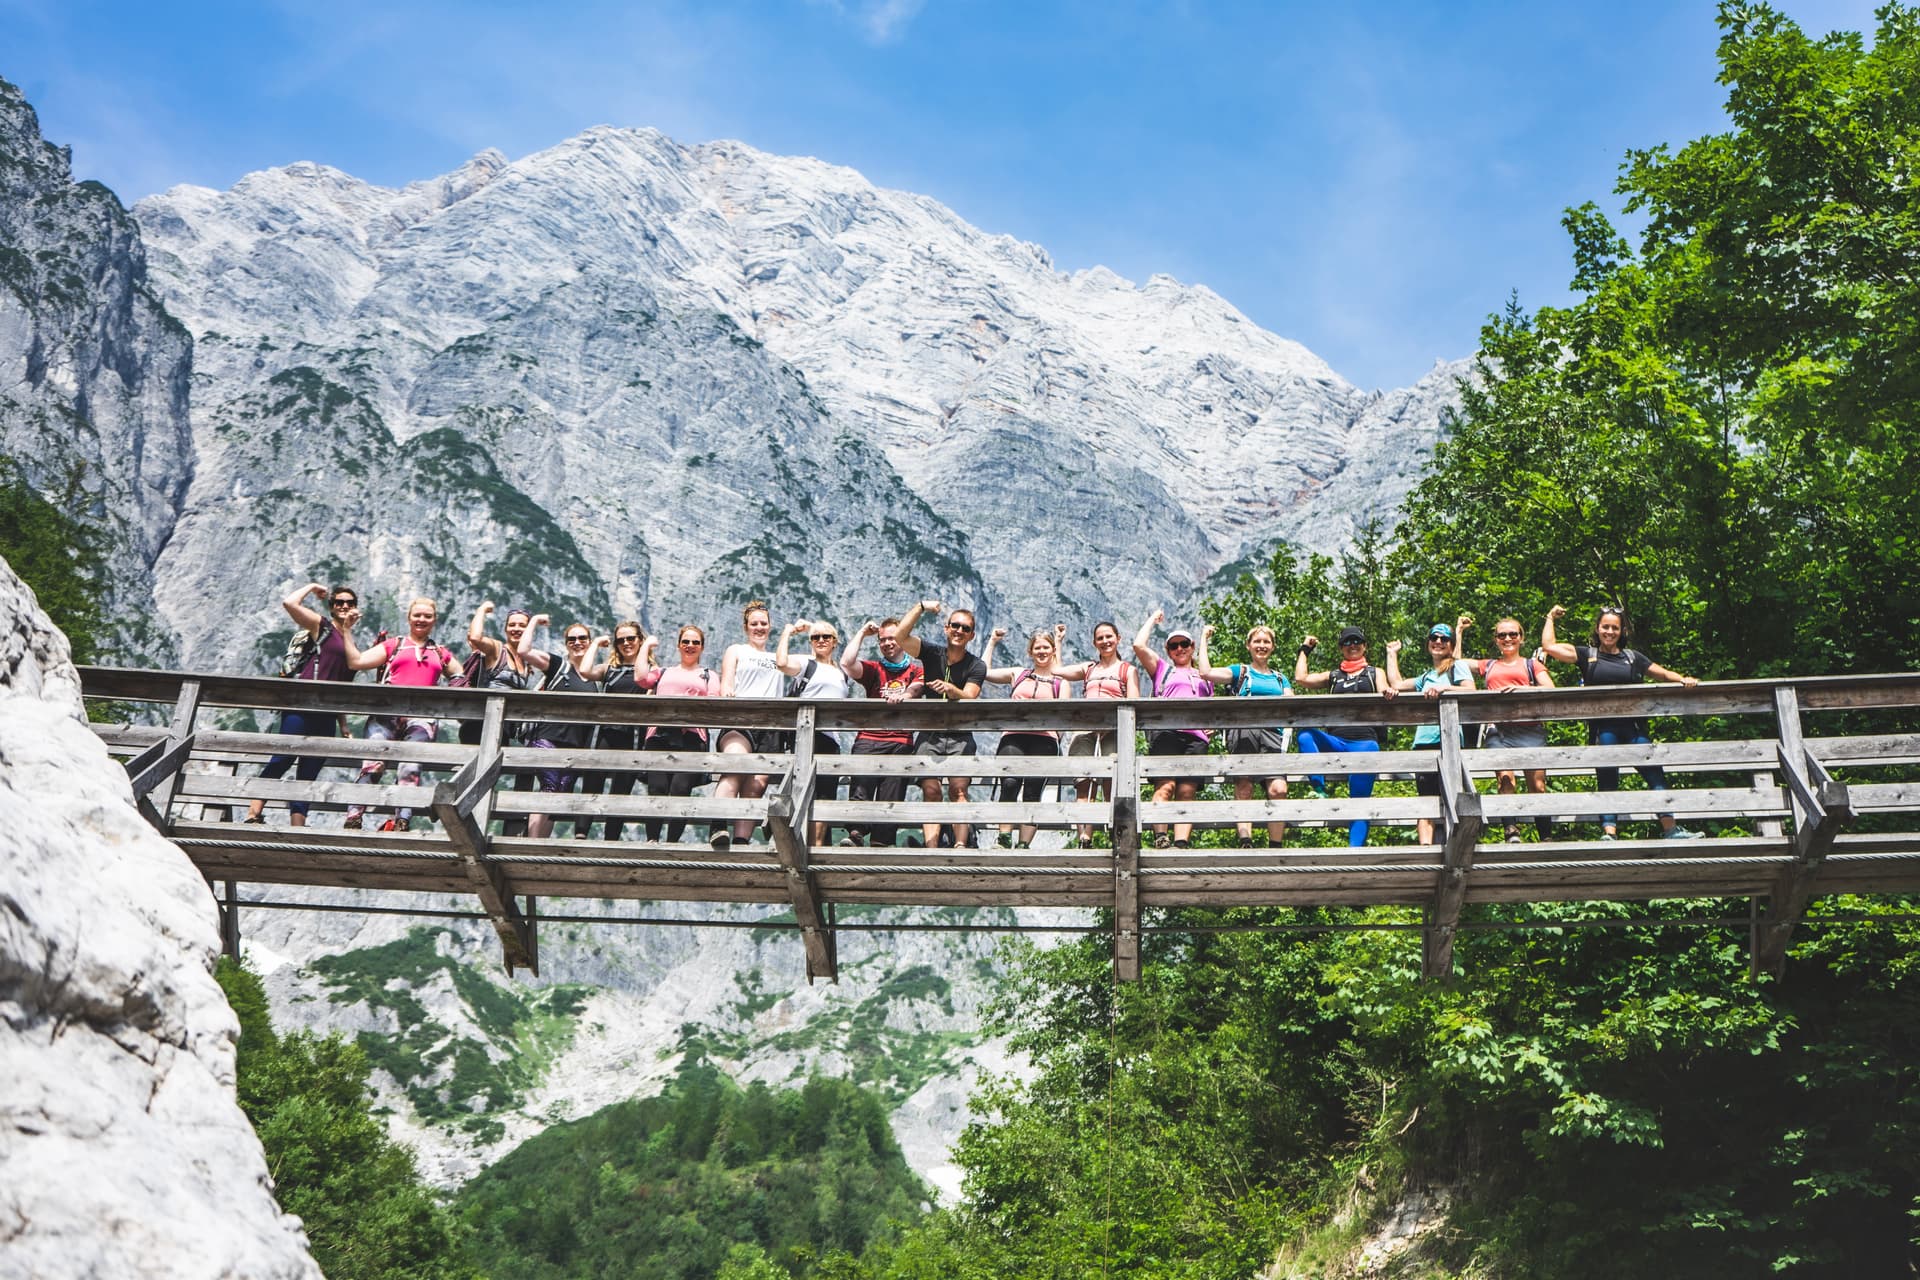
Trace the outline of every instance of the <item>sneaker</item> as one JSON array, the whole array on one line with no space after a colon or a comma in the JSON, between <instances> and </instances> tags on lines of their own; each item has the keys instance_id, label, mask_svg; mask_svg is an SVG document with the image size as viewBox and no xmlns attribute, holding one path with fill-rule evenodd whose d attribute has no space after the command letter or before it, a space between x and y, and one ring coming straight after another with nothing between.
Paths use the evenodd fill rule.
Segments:
<instances>
[{"instance_id":1,"label":"sneaker","mask_svg":"<svg viewBox=\"0 0 1920 1280\"><path fill-rule=\"evenodd\" d=\"M349 814L343 821L343 829L350 830L358 830L362 829L363 819L360 814Z\"/></svg>"},{"instance_id":2,"label":"sneaker","mask_svg":"<svg viewBox=\"0 0 1920 1280\"><path fill-rule=\"evenodd\" d=\"M1519 826L1508 825L1505 829L1505 842L1510 843L1522 843L1522 835Z\"/></svg>"},{"instance_id":3,"label":"sneaker","mask_svg":"<svg viewBox=\"0 0 1920 1280\"><path fill-rule=\"evenodd\" d=\"M732 840L731 833L726 830L718 830L711 833L710 838L710 845L713 850L720 852L730 851Z\"/></svg>"},{"instance_id":4,"label":"sneaker","mask_svg":"<svg viewBox=\"0 0 1920 1280\"><path fill-rule=\"evenodd\" d=\"M1703 833L1676 825L1676 826L1666 832L1664 838L1682 840L1703 838Z\"/></svg>"},{"instance_id":5,"label":"sneaker","mask_svg":"<svg viewBox=\"0 0 1920 1280\"><path fill-rule=\"evenodd\" d=\"M1615 841L1617 837L1616 833L1611 831L1603 831L1601 838L1604 841Z\"/></svg>"},{"instance_id":6,"label":"sneaker","mask_svg":"<svg viewBox=\"0 0 1920 1280\"><path fill-rule=\"evenodd\" d=\"M1166 849L1170 847L1172 842L1169 834L1165 831L1156 833L1153 837L1152 844L1155 849Z\"/></svg>"},{"instance_id":7,"label":"sneaker","mask_svg":"<svg viewBox=\"0 0 1920 1280\"><path fill-rule=\"evenodd\" d=\"M1251 849L1255 846L1251 837L1239 837L1237 843L1237 847L1241 849Z\"/></svg>"},{"instance_id":8,"label":"sneaker","mask_svg":"<svg viewBox=\"0 0 1920 1280\"><path fill-rule=\"evenodd\" d=\"M997 839L998 847L1004 849L1012 848L1014 843L1012 833L1008 832L1000 832Z\"/></svg>"},{"instance_id":9,"label":"sneaker","mask_svg":"<svg viewBox=\"0 0 1920 1280\"><path fill-rule=\"evenodd\" d=\"M391 818L384 821L377 829L381 832L395 832L401 829L397 820Z\"/></svg>"},{"instance_id":10,"label":"sneaker","mask_svg":"<svg viewBox=\"0 0 1920 1280\"><path fill-rule=\"evenodd\" d=\"M845 836L839 842L837 847L860 847L860 842L851 836Z\"/></svg>"}]
</instances>

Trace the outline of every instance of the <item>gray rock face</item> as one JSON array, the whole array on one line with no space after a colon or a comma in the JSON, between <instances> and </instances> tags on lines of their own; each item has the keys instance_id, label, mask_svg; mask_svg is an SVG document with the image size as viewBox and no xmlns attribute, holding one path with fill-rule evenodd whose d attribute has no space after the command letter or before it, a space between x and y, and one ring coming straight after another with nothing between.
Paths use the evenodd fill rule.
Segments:
<instances>
[{"instance_id":1,"label":"gray rock face","mask_svg":"<svg viewBox=\"0 0 1920 1280\"><path fill-rule=\"evenodd\" d=\"M337 567L376 599L421 593L639 616L654 628L696 619L729 632L741 600L765 595L777 614L875 615L925 593L965 602L1017 627L1062 619L1078 625L1181 600L1216 567L1279 538L1337 547L1358 519L1391 511L1430 448L1457 369L1445 366L1406 392L1362 394L1301 347L1257 328L1215 294L1158 276L1139 288L1103 270L1061 274L1038 247L978 231L927 198L878 189L848 170L722 143L686 148L651 130L595 129L516 163L489 151L447 177L393 191L311 163L252 174L226 192L180 187L136 205L164 297L200 338L193 413L204 461L159 572L161 605L191 653L239 661L229 620L194 616L211 586L273 629L272 601L318 562ZM284 407L290 379L349 415L331 431ZM463 449L494 467L484 483L446 477L440 460Z\"/></svg>"},{"instance_id":2,"label":"gray rock face","mask_svg":"<svg viewBox=\"0 0 1920 1280\"><path fill-rule=\"evenodd\" d=\"M152 831L134 809L125 776L82 720L78 683L61 637L5 562L0 560L0 830L0 1036L0 1276L319 1277L297 1220L278 1212L261 1148L234 1097L235 1020L210 972L219 945L211 894L184 854Z\"/></svg>"},{"instance_id":3,"label":"gray rock face","mask_svg":"<svg viewBox=\"0 0 1920 1280\"><path fill-rule=\"evenodd\" d=\"M172 630L156 617L152 602L153 565L172 532L193 469L194 453L188 406L192 343L185 329L159 304L149 286L140 231L112 193L97 183L73 183L68 152L41 139L35 114L16 87L0 79L0 453L29 483L102 531L108 569L102 610L111 644L127 662L172 657Z\"/></svg>"}]
</instances>

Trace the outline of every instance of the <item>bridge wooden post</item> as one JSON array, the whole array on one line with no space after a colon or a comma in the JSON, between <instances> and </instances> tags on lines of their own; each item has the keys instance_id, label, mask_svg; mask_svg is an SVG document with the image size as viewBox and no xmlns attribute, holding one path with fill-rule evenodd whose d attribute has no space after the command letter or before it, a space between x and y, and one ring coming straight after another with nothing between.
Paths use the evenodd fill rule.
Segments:
<instances>
[{"instance_id":1,"label":"bridge wooden post","mask_svg":"<svg viewBox=\"0 0 1920 1280\"><path fill-rule=\"evenodd\" d=\"M521 967L538 976L537 938L535 920L516 906L512 886L502 869L488 860L490 837L474 812L489 802L502 765L501 751L506 699L498 695L488 698L475 757L449 781L434 786L431 807L447 833L467 878L501 941L508 975Z\"/></svg>"},{"instance_id":2,"label":"bridge wooden post","mask_svg":"<svg viewBox=\"0 0 1920 1280\"><path fill-rule=\"evenodd\" d=\"M127 766L136 806L149 823L165 835L171 832L170 807L179 782L179 774L193 748L194 726L201 699L201 685L198 679L188 679L181 683L167 738L128 761Z\"/></svg>"},{"instance_id":3,"label":"bridge wooden post","mask_svg":"<svg viewBox=\"0 0 1920 1280\"><path fill-rule=\"evenodd\" d=\"M816 777L813 739L817 723L816 707L803 703L797 711L797 725L789 770L778 787L769 793L767 819L777 856L783 868L802 938L808 982L820 977L837 984L837 951L833 930L821 912L816 880L810 866L809 846Z\"/></svg>"},{"instance_id":4,"label":"bridge wooden post","mask_svg":"<svg viewBox=\"0 0 1920 1280\"><path fill-rule=\"evenodd\" d=\"M237 963L241 959L239 919L238 915L239 905L236 881L227 880L222 883L222 893L220 901L220 923L223 954Z\"/></svg>"},{"instance_id":5,"label":"bridge wooden post","mask_svg":"<svg viewBox=\"0 0 1920 1280\"><path fill-rule=\"evenodd\" d=\"M1113 916L1115 977L1121 981L1138 981L1141 973L1139 863L1140 849L1139 784L1135 737L1135 710L1128 705L1116 708L1114 776L1110 792L1110 841L1114 862L1114 897Z\"/></svg>"},{"instance_id":6,"label":"bridge wooden post","mask_svg":"<svg viewBox=\"0 0 1920 1280\"><path fill-rule=\"evenodd\" d=\"M1777 875L1770 891L1768 909L1755 932L1750 971L1755 978L1764 972L1778 977L1784 972L1785 952L1812 892L1820 867L1840 828L1856 816L1847 787L1833 779L1822 763L1806 749L1800 719L1797 692L1792 686L1775 688L1773 698L1779 737L1780 772L1787 786L1794 819L1792 849L1796 860Z\"/></svg>"},{"instance_id":7,"label":"bridge wooden post","mask_svg":"<svg viewBox=\"0 0 1920 1280\"><path fill-rule=\"evenodd\" d=\"M1438 700L1440 735L1438 767L1444 843L1443 865L1429 909L1423 939L1423 976L1429 980L1450 978L1453 971L1453 944L1475 848L1484 826L1482 803L1465 766L1458 704L1445 696Z\"/></svg>"}]
</instances>

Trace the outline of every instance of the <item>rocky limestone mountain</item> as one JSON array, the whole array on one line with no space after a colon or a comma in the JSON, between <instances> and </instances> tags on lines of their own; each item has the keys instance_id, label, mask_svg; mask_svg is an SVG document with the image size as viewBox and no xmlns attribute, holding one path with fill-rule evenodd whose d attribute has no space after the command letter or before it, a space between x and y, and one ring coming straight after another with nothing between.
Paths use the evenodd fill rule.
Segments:
<instances>
[{"instance_id":1,"label":"rocky limestone mountain","mask_svg":"<svg viewBox=\"0 0 1920 1280\"><path fill-rule=\"evenodd\" d=\"M1123 616L1184 599L1210 570L1283 537L1321 548L1340 545L1358 519L1389 512L1428 454L1460 368L1445 365L1405 392L1361 393L1300 346L1259 329L1212 292L1159 277L1138 288L1101 269L1062 274L1038 247L977 230L928 198L875 188L850 170L724 143L687 148L652 130L597 128L516 163L488 151L453 174L395 191L305 162L250 175L225 192L182 186L136 205L164 297L199 339L193 406L202 463L159 571L162 608L190 651L236 662L240 637L192 607L209 595L268 611L283 587L337 570L395 598L423 590L467 604L482 595L641 617L655 627L693 618L724 627L747 595L771 598L778 613L875 614L925 592L964 601L1013 624Z\"/></svg>"},{"instance_id":2,"label":"rocky limestone mountain","mask_svg":"<svg viewBox=\"0 0 1920 1280\"><path fill-rule=\"evenodd\" d=\"M10 470L100 531L108 575L100 585L110 644L129 662L171 660L175 634L152 607L153 566L173 532L193 469L194 447L189 414L192 342L186 330L156 299L149 284L141 232L114 194L96 182L73 183L68 150L43 141L35 114L16 87L0 78L0 471Z\"/></svg>"},{"instance_id":3,"label":"rocky limestone mountain","mask_svg":"<svg viewBox=\"0 0 1920 1280\"><path fill-rule=\"evenodd\" d=\"M234 1095L236 1020L210 972L219 947L215 905L206 883L181 851L154 832L136 811L125 773L87 727L66 643L4 560L0 560L0 825L0 1014L0 1276L246 1277L319 1280L299 1223L275 1205L264 1154Z\"/></svg>"}]
</instances>

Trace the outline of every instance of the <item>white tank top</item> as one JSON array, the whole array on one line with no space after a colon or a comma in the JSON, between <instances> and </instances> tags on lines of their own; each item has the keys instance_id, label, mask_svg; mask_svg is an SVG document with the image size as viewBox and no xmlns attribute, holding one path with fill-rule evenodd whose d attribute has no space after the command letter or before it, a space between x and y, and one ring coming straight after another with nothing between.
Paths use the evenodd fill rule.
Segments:
<instances>
[{"instance_id":1,"label":"white tank top","mask_svg":"<svg viewBox=\"0 0 1920 1280\"><path fill-rule=\"evenodd\" d=\"M734 696L744 698L776 698L784 696L786 677L779 671L772 653L755 649L750 645L738 645L734 654Z\"/></svg>"}]
</instances>

